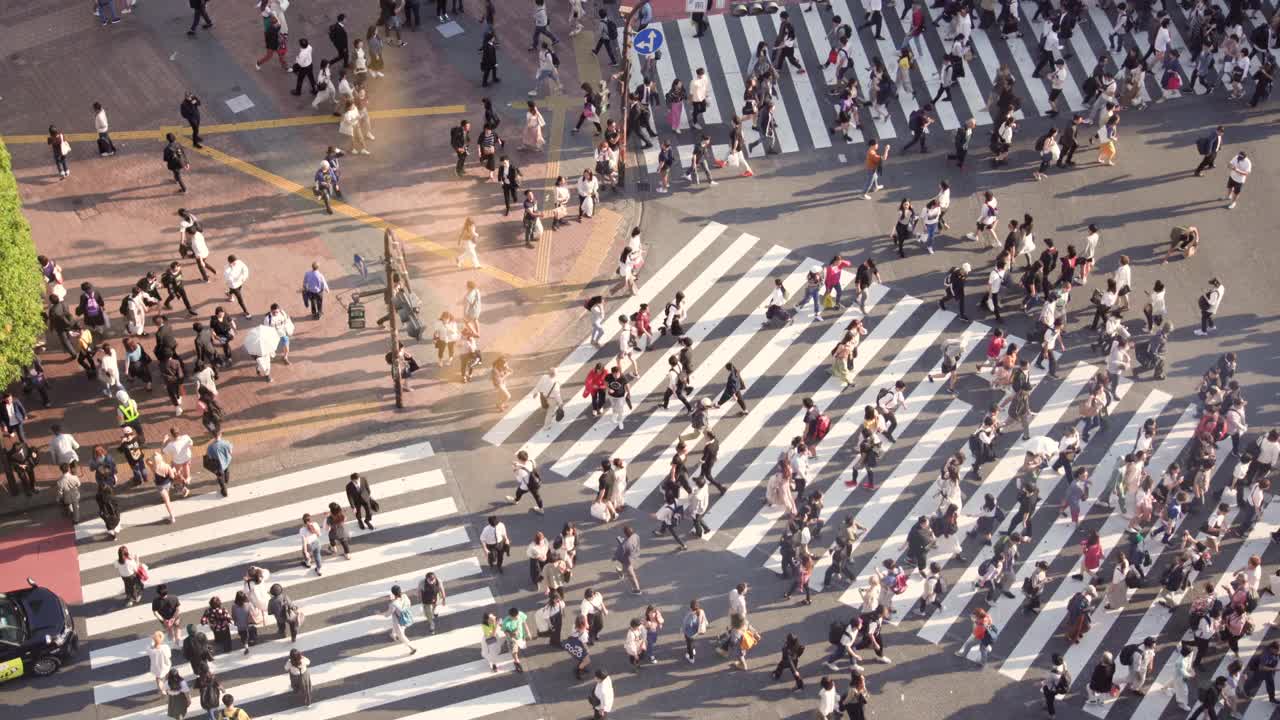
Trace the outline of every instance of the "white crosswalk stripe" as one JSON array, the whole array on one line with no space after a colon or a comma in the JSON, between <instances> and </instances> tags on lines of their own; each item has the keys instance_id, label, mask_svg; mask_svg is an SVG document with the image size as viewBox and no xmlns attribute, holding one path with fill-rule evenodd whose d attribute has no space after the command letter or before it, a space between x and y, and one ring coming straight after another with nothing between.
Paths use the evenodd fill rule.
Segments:
<instances>
[{"instance_id":1,"label":"white crosswalk stripe","mask_svg":"<svg viewBox=\"0 0 1280 720\"><path fill-rule=\"evenodd\" d=\"M958 340L962 359L973 353L990 330L982 324L966 322L884 284L870 286L865 309L828 310L821 321L808 321L803 308L788 325L759 325L770 278L782 277L791 307L802 297L806 273L818 261L797 256L763 238L744 245L729 263L720 257L728 241L677 256L681 276L695 277L709 300L693 305L686 326L694 344L693 399L718 398L725 362L735 362L747 386L745 414L731 401L707 413L720 445L714 473L728 488L722 497L712 492L703 547L745 558L755 556L774 572L782 570L776 546L782 509L760 505L779 453L802 428L800 400L807 397L834 420L810 465L809 488L823 490L823 522L846 516L867 529L854 541L854 549L871 547L852 586L838 592L841 603L860 607L859 585L887 559L900 559L907 533L921 515L934 515L939 503L934 481L945 454L960 449L982 415L964 395L988 376L964 374L959 397L938 398L946 378L931 383L923 375L939 372L943 340ZM655 408L657 383L644 381L626 430L614 433L609 422L576 423L542 448L551 471L580 477L584 488L594 491L599 481L594 462L612 456L630 464L626 502L633 512L657 506L650 496L671 470L675 444L684 438L691 451L685 467L693 472L700 442L678 408ZM1163 416L1176 400L1161 389L1122 378L1109 412L1114 421L1096 430L1081 452L1099 459L1087 465L1094 486L1080 511L1098 531L1106 555L1121 544L1128 520L1117 508L1098 518L1101 496L1146 421ZM995 647L1002 675L1021 680L1049 654L1078 581L1053 574L1039 615L1020 617L1021 597L995 599L988 608L997 625L1006 627ZM887 448L876 469L877 489L863 497L846 485L847 458L863 407L874 403L878 391L899 379L908 383L907 404L898 413L897 442ZM1056 513L1068 478L1046 468L1038 475L1043 501L1009 587L1016 590L1038 561L1079 568L1079 560L1064 561L1085 530ZM1075 408L1097 368L1083 362L1050 379L1038 369L1031 376L1033 414L1027 434L1056 436L1080 421ZM991 549L979 548L960 568L948 565L961 552L957 542L954 549L932 548L928 559L945 567L952 586L936 611L913 630L935 644L954 634L977 601L973 581ZM1126 634L1169 634L1169 614L1162 609L1134 608L1146 611L1136 628L1116 611L1096 610L1092 632L1063 652L1072 675L1079 678L1120 624ZM1002 436L997 461L987 465L981 484L964 483L960 532L972 527L984 496L1009 497L1025 452L1017 437ZM852 367L858 392L846 394L830 373L830 350L854 317L863 318L867 329ZM1200 412L1193 406L1157 434L1152 466L1161 469L1176 460L1192 436ZM612 346L589 354L574 350L557 372L568 396L577 396L584 371L595 359L614 355ZM821 592L830 563L829 536L812 542L818 558L809 586ZM919 599L923 583L913 579L895 600L898 626ZM661 368L672 343L662 338L646 357ZM530 424L507 435L513 447L523 447L522 436L542 432ZM1144 717L1156 718L1168 702L1148 699ZM1248 541L1265 548L1266 519ZM1006 340L1030 353L1037 345L1011 335ZM142 690L144 677L132 678L129 687ZM662 283L673 294L674 273ZM739 237L721 226L717 236ZM1150 549L1158 563L1163 546ZM343 627L341 633L356 634L356 626ZM654 275L669 274L665 264Z\"/></svg>"},{"instance_id":2,"label":"white crosswalk stripe","mask_svg":"<svg viewBox=\"0 0 1280 720\"><path fill-rule=\"evenodd\" d=\"M112 561L116 547L87 538L80 542L86 635L94 678L94 702L106 716L131 720L166 718L166 706L157 704L147 652L155 625L150 609L155 587L163 582L181 601L179 627L193 625L211 639L214 631L201 623L208 598L220 597L228 609L243 582L229 582L252 564L271 571L266 584L280 584L305 617L295 641L276 637L274 617L268 616L253 647L242 654L238 638L230 651L218 654L214 666L226 690L255 718L342 717L401 702L401 718L480 718L536 703L531 690L506 659L497 675L477 653L480 637L470 618L497 606L464 528L457 526L457 510L441 467L422 467L433 455L424 443L251 482L240 480L219 504L197 497L174 501L175 511L187 505L180 528L129 525L119 539L150 566L143 604L118 609L122 585ZM369 530L350 529L351 559L322 551L323 576L301 566L297 528L304 507L314 513L332 502L345 507L347 500L313 478L336 482L353 472L366 473L379 509ZM311 707L258 711L254 704L276 698L282 693L282 667L293 648L315 657L309 673L314 691ZM391 641L387 607L390 589L398 584L410 595L415 622L405 629L418 653ZM426 627L417 587L428 570L446 584L447 600L434 614L440 633ZM173 665L188 683L196 681L178 648L171 651ZM420 697L431 710L416 713L402 702ZM263 505L287 489L289 503ZM423 671L406 678L403 670L421 662Z\"/></svg>"},{"instance_id":3,"label":"white crosswalk stripe","mask_svg":"<svg viewBox=\"0 0 1280 720\"><path fill-rule=\"evenodd\" d=\"M680 47L684 62L674 61L670 52L655 64L664 93L676 75L688 83L697 67L705 67L713 81L713 92L708 104L706 132L718 143L727 137L729 119L742 106L746 75L760 41L771 43L782 21L779 15L738 17L709 15L710 33L696 39L690 19L661 23L668 45ZM1021 37L1000 38L998 26L972 32L973 57L962 63L966 72L957 79L951 100L937 102L935 130L951 133L971 116L980 127L995 122L985 103L1006 56L1023 107L1014 114L1019 120L1045 115L1049 110L1049 81L1031 74L1040 57L1039 42L1047 25L1044 19L1033 21L1035 3L1019 3ZM832 0L829 11L791 13L796 32L796 56L808 73L801 74L788 64L782 70L777 105L778 137L782 154L828 149L833 145L828 130L835 114L822 69L830 51L829 18L838 14L846 24L855 24L855 4L844 0ZM951 32L949 26L931 27L941 11L930 3L926 5L928 27L921 40L911 42L917 65L912 71L910 88L903 84L889 108L889 118L875 121L863 107L864 130L850 132L858 140L870 135L882 140L909 135L908 118L911 112L936 96ZM1060 40L1068 74L1058 106L1062 112L1087 112L1081 84L1101 59L1110 57L1113 71L1124 58L1124 51L1112 52L1109 43L1115 26L1112 12L1086 3L1085 14L1070 37ZM868 31L854 33L847 47L865 100L875 92L868 85L872 58L880 57L895 80L900 37L906 39L909 28L893 8L886 8L884 39L877 41ZM1178 95L1161 90L1162 68L1154 62L1140 90L1141 102L1165 100ZM1188 81L1191 68L1180 26L1186 19L1181 8L1170 8L1175 15L1171 28L1171 47L1182 50L1183 80ZM1151 41L1144 26L1123 37L1124 45L1145 52ZM1246 13L1246 35L1264 19L1260 14ZM656 153L644 154L647 169L656 170ZM762 146L749 151L751 158L764 155ZM757 137L753 128L743 127L748 140ZM1280 58L1280 48L1269 51Z\"/></svg>"}]
</instances>

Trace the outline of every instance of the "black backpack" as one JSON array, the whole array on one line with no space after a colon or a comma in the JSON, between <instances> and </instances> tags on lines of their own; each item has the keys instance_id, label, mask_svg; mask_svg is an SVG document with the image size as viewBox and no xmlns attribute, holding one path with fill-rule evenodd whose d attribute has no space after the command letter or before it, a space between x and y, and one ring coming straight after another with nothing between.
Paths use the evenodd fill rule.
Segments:
<instances>
[{"instance_id":1,"label":"black backpack","mask_svg":"<svg viewBox=\"0 0 1280 720\"><path fill-rule=\"evenodd\" d=\"M1131 664L1135 655L1139 648L1139 644L1128 644L1123 646L1119 654L1119 662L1126 667Z\"/></svg>"},{"instance_id":2,"label":"black backpack","mask_svg":"<svg viewBox=\"0 0 1280 720\"><path fill-rule=\"evenodd\" d=\"M605 24L608 39L616 41L618 37L618 28L614 20L610 19L606 19Z\"/></svg>"},{"instance_id":3,"label":"black backpack","mask_svg":"<svg viewBox=\"0 0 1280 720\"><path fill-rule=\"evenodd\" d=\"M221 699L218 687L213 683L207 683L201 687L200 694L200 700L202 708L209 710L217 709L221 703Z\"/></svg>"},{"instance_id":4,"label":"black backpack","mask_svg":"<svg viewBox=\"0 0 1280 720\"><path fill-rule=\"evenodd\" d=\"M455 127L451 129L451 144L456 148L462 148L466 146L465 135L463 129L460 127Z\"/></svg>"},{"instance_id":5,"label":"black backpack","mask_svg":"<svg viewBox=\"0 0 1280 720\"><path fill-rule=\"evenodd\" d=\"M1124 580L1126 587L1130 589L1136 589L1142 587L1143 577L1141 572L1137 567L1131 566L1126 573Z\"/></svg>"},{"instance_id":6,"label":"black backpack","mask_svg":"<svg viewBox=\"0 0 1280 720\"><path fill-rule=\"evenodd\" d=\"M1186 573L1181 564L1179 564L1170 568L1165 574L1163 578L1163 584L1164 588L1172 592L1176 592L1186 588L1187 582Z\"/></svg>"},{"instance_id":7,"label":"black backpack","mask_svg":"<svg viewBox=\"0 0 1280 720\"><path fill-rule=\"evenodd\" d=\"M923 113L919 110L914 110L909 117L909 130L916 131L922 129L924 123L923 118Z\"/></svg>"},{"instance_id":8,"label":"black backpack","mask_svg":"<svg viewBox=\"0 0 1280 720\"><path fill-rule=\"evenodd\" d=\"M847 624L835 621L830 624L828 635L828 640L831 645L840 645L844 634L847 628Z\"/></svg>"},{"instance_id":9,"label":"black backpack","mask_svg":"<svg viewBox=\"0 0 1280 720\"><path fill-rule=\"evenodd\" d=\"M1064 668L1060 674L1058 683L1054 690L1059 694L1065 694L1069 691L1070 687L1073 682L1073 678L1069 670Z\"/></svg>"}]
</instances>

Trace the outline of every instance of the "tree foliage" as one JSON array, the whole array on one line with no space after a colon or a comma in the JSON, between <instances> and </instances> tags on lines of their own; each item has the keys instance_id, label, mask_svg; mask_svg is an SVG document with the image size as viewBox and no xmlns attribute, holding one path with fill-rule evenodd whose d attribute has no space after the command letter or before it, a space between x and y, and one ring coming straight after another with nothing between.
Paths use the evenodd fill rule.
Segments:
<instances>
[{"instance_id":1,"label":"tree foliage","mask_svg":"<svg viewBox=\"0 0 1280 720\"><path fill-rule=\"evenodd\" d=\"M45 288L31 234L31 228L23 213L16 180L13 174L10 154L0 139L0 388L20 379L22 367L31 361L35 344L45 330L43 293Z\"/></svg>"}]
</instances>

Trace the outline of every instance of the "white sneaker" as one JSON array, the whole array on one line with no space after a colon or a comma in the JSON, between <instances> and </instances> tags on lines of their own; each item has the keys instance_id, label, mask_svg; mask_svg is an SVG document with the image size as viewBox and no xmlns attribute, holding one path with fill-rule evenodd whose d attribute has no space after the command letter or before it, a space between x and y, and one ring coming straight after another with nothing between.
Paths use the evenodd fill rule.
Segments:
<instances>
[{"instance_id":1,"label":"white sneaker","mask_svg":"<svg viewBox=\"0 0 1280 720\"><path fill-rule=\"evenodd\" d=\"M376 138L372 133L366 135L366 137L370 140L376 140Z\"/></svg>"},{"instance_id":2,"label":"white sneaker","mask_svg":"<svg viewBox=\"0 0 1280 720\"><path fill-rule=\"evenodd\" d=\"M1232 201L1227 207L1227 209L1234 209L1236 206L1236 201Z\"/></svg>"},{"instance_id":3,"label":"white sneaker","mask_svg":"<svg viewBox=\"0 0 1280 720\"><path fill-rule=\"evenodd\" d=\"M883 189L884 186L879 184L878 183L875 187L875 191L876 189L877 191Z\"/></svg>"},{"instance_id":4,"label":"white sneaker","mask_svg":"<svg viewBox=\"0 0 1280 720\"><path fill-rule=\"evenodd\" d=\"M891 664L892 660L886 656L877 657L880 663L887 664Z\"/></svg>"},{"instance_id":5,"label":"white sneaker","mask_svg":"<svg viewBox=\"0 0 1280 720\"><path fill-rule=\"evenodd\" d=\"M1198 329L1197 329L1193 331L1195 335L1200 336L1205 336L1208 334L1202 330Z\"/></svg>"},{"instance_id":6,"label":"white sneaker","mask_svg":"<svg viewBox=\"0 0 1280 720\"><path fill-rule=\"evenodd\" d=\"M872 197L868 194L864 194L862 197L862 199L866 200L870 200L871 198Z\"/></svg>"},{"instance_id":7,"label":"white sneaker","mask_svg":"<svg viewBox=\"0 0 1280 720\"><path fill-rule=\"evenodd\" d=\"M714 180L711 180L709 184L711 185L709 186L714 186L718 185L718 182ZM1232 207L1234 207L1234 203L1233 202Z\"/></svg>"}]
</instances>

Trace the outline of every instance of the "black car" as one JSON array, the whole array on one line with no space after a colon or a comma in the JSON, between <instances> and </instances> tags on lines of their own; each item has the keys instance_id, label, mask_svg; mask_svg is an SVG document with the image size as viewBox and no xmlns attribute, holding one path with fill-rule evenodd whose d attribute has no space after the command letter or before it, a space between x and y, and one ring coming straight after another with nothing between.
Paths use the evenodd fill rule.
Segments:
<instances>
[{"instance_id":1,"label":"black car","mask_svg":"<svg viewBox=\"0 0 1280 720\"><path fill-rule=\"evenodd\" d=\"M78 640L71 614L65 602L54 592L39 586L28 577L29 588L0 594L0 682L14 679L29 673L43 677L55 673L63 664L74 656L78 648Z\"/></svg>"}]
</instances>

